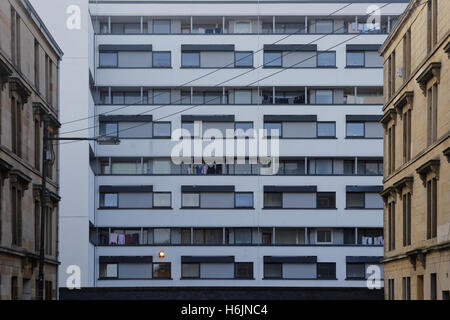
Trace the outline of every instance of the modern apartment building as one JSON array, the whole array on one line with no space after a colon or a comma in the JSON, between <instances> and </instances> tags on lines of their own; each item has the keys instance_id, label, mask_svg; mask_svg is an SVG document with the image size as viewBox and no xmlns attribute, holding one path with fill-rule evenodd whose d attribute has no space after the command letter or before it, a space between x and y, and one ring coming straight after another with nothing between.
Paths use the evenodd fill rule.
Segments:
<instances>
[{"instance_id":1,"label":"modern apartment building","mask_svg":"<svg viewBox=\"0 0 450 320\"><path fill-rule=\"evenodd\" d=\"M49 134L56 135L60 125L58 121L58 100L59 62L62 56L62 52L31 5L27 0L0 1L0 111L0 290L0 299L35 299L38 294L38 278L41 220L42 157L43 120L47 118ZM47 195L45 219L45 232L44 295L46 299L54 299L57 293L58 243L58 151L56 146L51 146L52 161L47 162Z\"/></svg>"},{"instance_id":2,"label":"modern apartment building","mask_svg":"<svg viewBox=\"0 0 450 320\"><path fill-rule=\"evenodd\" d=\"M426 299L450 300L450 223L449 172L450 150L449 132L450 112L449 77L448 73L450 53L449 33L450 25L448 18L450 11L450 2L443 0L430 0L428 1L411 1L406 14L397 25L381 49L383 57L385 83L384 87L385 97L382 122L384 127L385 155L384 188L383 194L385 205L384 218L386 243L385 247L384 266L386 283L384 296L388 299L419 300Z\"/></svg>"},{"instance_id":3,"label":"modern apartment building","mask_svg":"<svg viewBox=\"0 0 450 320\"><path fill-rule=\"evenodd\" d=\"M380 123L383 101L382 59L377 52L407 5L407 1L163 1L100 1L91 1L90 71L92 98L90 108L92 136L114 136L120 138L120 145L91 144L90 209L77 224L78 235L89 233L89 238L63 239L61 247L65 254L62 271L69 265L79 265L82 272L81 290L61 290L61 298L95 297L196 298L228 297L261 298L272 296L290 298L382 298L383 215L382 188L383 158L383 131ZM183 164L174 163L171 154L177 142L170 139L172 131L181 128L200 138L210 128L223 132L228 129L267 129L267 143L277 129L279 133L279 171L274 175L262 175L260 161L254 164L246 153L241 163L195 163L189 156ZM368 290L367 279L372 272L380 281L378 289ZM232 143L250 143L255 137L248 137L238 132Z\"/></svg>"}]
</instances>

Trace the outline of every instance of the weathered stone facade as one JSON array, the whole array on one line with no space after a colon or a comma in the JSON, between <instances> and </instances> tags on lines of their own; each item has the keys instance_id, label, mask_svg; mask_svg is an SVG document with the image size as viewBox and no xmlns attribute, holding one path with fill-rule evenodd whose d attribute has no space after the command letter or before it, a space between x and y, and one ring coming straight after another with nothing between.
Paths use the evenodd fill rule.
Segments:
<instances>
[{"instance_id":1,"label":"weathered stone facade","mask_svg":"<svg viewBox=\"0 0 450 320\"><path fill-rule=\"evenodd\" d=\"M60 126L58 122L58 69L62 53L27 0L0 1L0 193L0 299L33 299L37 298L39 260L40 208L40 186L42 182L42 150L43 118L47 116L49 123L49 132L55 134ZM45 249L46 257L44 270L45 278L45 299L56 299L58 258L57 246L58 206L58 151L55 145L52 150L54 160L48 165L49 171L47 182L48 197L47 202Z\"/></svg>"},{"instance_id":2,"label":"weathered stone facade","mask_svg":"<svg viewBox=\"0 0 450 320\"><path fill-rule=\"evenodd\" d=\"M449 162L450 134L450 81L449 68L450 0L412 0L403 17L381 49L384 63L385 93L384 115L381 121L385 129L384 148L384 190L382 194L385 202L384 216L385 234L385 253L384 262L386 299L450 299L450 167Z\"/></svg>"}]
</instances>

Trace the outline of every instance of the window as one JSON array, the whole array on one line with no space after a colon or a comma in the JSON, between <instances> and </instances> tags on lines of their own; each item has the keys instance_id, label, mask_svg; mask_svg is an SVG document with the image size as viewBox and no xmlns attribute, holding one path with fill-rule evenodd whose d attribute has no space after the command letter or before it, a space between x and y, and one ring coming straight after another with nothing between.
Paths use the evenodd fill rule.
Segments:
<instances>
[{"instance_id":1,"label":"window","mask_svg":"<svg viewBox=\"0 0 450 320\"><path fill-rule=\"evenodd\" d=\"M101 207L110 208L117 208L118 206L118 194L116 193L105 193L101 194Z\"/></svg>"},{"instance_id":2,"label":"window","mask_svg":"<svg viewBox=\"0 0 450 320\"><path fill-rule=\"evenodd\" d=\"M264 129L267 130L267 137L276 136L281 136L282 134L282 127L281 123L264 123Z\"/></svg>"},{"instance_id":3,"label":"window","mask_svg":"<svg viewBox=\"0 0 450 320\"><path fill-rule=\"evenodd\" d=\"M281 67L282 65L282 52L264 52L264 67Z\"/></svg>"},{"instance_id":4,"label":"window","mask_svg":"<svg viewBox=\"0 0 450 320\"><path fill-rule=\"evenodd\" d=\"M99 66L102 67L118 67L118 53L116 52L100 52L99 61Z\"/></svg>"},{"instance_id":5,"label":"window","mask_svg":"<svg viewBox=\"0 0 450 320\"><path fill-rule=\"evenodd\" d=\"M236 122L235 125L235 135L238 137L244 137L253 136L253 132L248 130L253 130L253 122ZM251 133L247 133L247 131L248 131Z\"/></svg>"},{"instance_id":6,"label":"window","mask_svg":"<svg viewBox=\"0 0 450 320\"><path fill-rule=\"evenodd\" d=\"M235 278L238 279L249 279L253 278L253 263L251 262L239 262L235 263Z\"/></svg>"},{"instance_id":7,"label":"window","mask_svg":"<svg viewBox=\"0 0 450 320\"><path fill-rule=\"evenodd\" d=\"M153 122L153 137L157 137L161 138L162 137L166 138L171 137L171 122Z\"/></svg>"},{"instance_id":8,"label":"window","mask_svg":"<svg viewBox=\"0 0 450 320\"><path fill-rule=\"evenodd\" d=\"M161 104L165 105L166 104L170 104L171 100L171 93L170 89L154 89L153 92L153 104Z\"/></svg>"},{"instance_id":9,"label":"window","mask_svg":"<svg viewBox=\"0 0 450 320\"><path fill-rule=\"evenodd\" d=\"M266 193L268 192L264 193L264 208L282 208L282 202L283 194L281 193Z\"/></svg>"},{"instance_id":10,"label":"window","mask_svg":"<svg viewBox=\"0 0 450 320\"><path fill-rule=\"evenodd\" d=\"M234 90L234 103L237 104L251 104L252 102L252 91L250 90Z\"/></svg>"},{"instance_id":11,"label":"window","mask_svg":"<svg viewBox=\"0 0 450 320\"><path fill-rule=\"evenodd\" d=\"M237 21L236 23L235 21L235 25L234 32L237 33L251 33L251 23L248 21Z\"/></svg>"},{"instance_id":12,"label":"window","mask_svg":"<svg viewBox=\"0 0 450 320\"><path fill-rule=\"evenodd\" d=\"M153 160L152 165L152 174L170 174L171 172L171 161L169 160Z\"/></svg>"},{"instance_id":13,"label":"window","mask_svg":"<svg viewBox=\"0 0 450 320\"><path fill-rule=\"evenodd\" d=\"M360 193L354 192L356 193L351 192L348 192L347 194L346 203L347 201L346 207L349 208L364 208L365 206L365 195L364 193Z\"/></svg>"},{"instance_id":14,"label":"window","mask_svg":"<svg viewBox=\"0 0 450 320\"><path fill-rule=\"evenodd\" d=\"M317 208L320 209L334 209L335 207L335 193L318 192L317 195Z\"/></svg>"},{"instance_id":15,"label":"window","mask_svg":"<svg viewBox=\"0 0 450 320\"><path fill-rule=\"evenodd\" d=\"M152 67L152 53L149 51L139 51L135 52L127 51L118 52L118 66L122 68L148 68Z\"/></svg>"},{"instance_id":16,"label":"window","mask_svg":"<svg viewBox=\"0 0 450 320\"><path fill-rule=\"evenodd\" d=\"M427 182L427 239L431 239L437 237L437 211L438 213L437 206L438 202L437 201L437 178L433 178Z\"/></svg>"},{"instance_id":17,"label":"window","mask_svg":"<svg viewBox=\"0 0 450 320\"><path fill-rule=\"evenodd\" d=\"M318 122L317 125L317 136L320 137L335 137L335 122Z\"/></svg>"},{"instance_id":18,"label":"window","mask_svg":"<svg viewBox=\"0 0 450 320\"><path fill-rule=\"evenodd\" d=\"M200 67L200 53L198 52L182 52L182 67Z\"/></svg>"},{"instance_id":19,"label":"window","mask_svg":"<svg viewBox=\"0 0 450 320\"><path fill-rule=\"evenodd\" d=\"M253 193L235 193L235 207L238 208L253 208Z\"/></svg>"},{"instance_id":20,"label":"window","mask_svg":"<svg viewBox=\"0 0 450 320\"><path fill-rule=\"evenodd\" d=\"M316 90L315 93L315 103L318 104L332 104L333 102L333 90Z\"/></svg>"},{"instance_id":21,"label":"window","mask_svg":"<svg viewBox=\"0 0 450 320\"><path fill-rule=\"evenodd\" d=\"M170 244L171 238L171 230L168 228L161 228L159 229L154 229L153 232L153 238L154 236L153 243L156 244Z\"/></svg>"},{"instance_id":22,"label":"window","mask_svg":"<svg viewBox=\"0 0 450 320\"><path fill-rule=\"evenodd\" d=\"M317 55L317 67L335 67L336 65L336 52L334 51L332 52L318 52Z\"/></svg>"},{"instance_id":23,"label":"window","mask_svg":"<svg viewBox=\"0 0 450 320\"><path fill-rule=\"evenodd\" d=\"M153 33L158 34L167 34L171 33L171 21L169 20L153 20Z\"/></svg>"},{"instance_id":24,"label":"window","mask_svg":"<svg viewBox=\"0 0 450 320\"><path fill-rule=\"evenodd\" d=\"M19 15L12 6L11 9L11 55L13 63L20 69L21 65L21 19Z\"/></svg>"},{"instance_id":25,"label":"window","mask_svg":"<svg viewBox=\"0 0 450 320\"><path fill-rule=\"evenodd\" d=\"M152 53L153 67L156 68L171 67L171 52L154 52Z\"/></svg>"},{"instance_id":26,"label":"window","mask_svg":"<svg viewBox=\"0 0 450 320\"><path fill-rule=\"evenodd\" d=\"M403 158L404 162L408 162L411 158L411 149L412 145L411 136L411 110L407 110L403 115Z\"/></svg>"},{"instance_id":27,"label":"window","mask_svg":"<svg viewBox=\"0 0 450 320\"><path fill-rule=\"evenodd\" d=\"M181 277L184 278L200 278L200 264L198 263L182 263L181 270Z\"/></svg>"},{"instance_id":28,"label":"window","mask_svg":"<svg viewBox=\"0 0 450 320\"><path fill-rule=\"evenodd\" d=\"M428 0L427 7L427 52L429 53L434 46L437 42L437 14L438 16L437 9L437 1L435 0Z\"/></svg>"},{"instance_id":29,"label":"window","mask_svg":"<svg viewBox=\"0 0 450 320\"><path fill-rule=\"evenodd\" d=\"M35 150L34 151L35 157L34 161L35 167L38 171L40 171L41 153L41 141L40 124L39 120L35 120L34 123L34 146Z\"/></svg>"},{"instance_id":30,"label":"window","mask_svg":"<svg viewBox=\"0 0 450 320\"><path fill-rule=\"evenodd\" d=\"M227 239L227 243L230 244L251 244L252 242L252 229L246 228L235 228L233 229L228 229ZM231 233L233 236L232 240L231 238Z\"/></svg>"},{"instance_id":31,"label":"window","mask_svg":"<svg viewBox=\"0 0 450 320\"><path fill-rule=\"evenodd\" d=\"M11 219L12 235L12 244L18 246L22 246L22 191L15 187L11 187L11 201L12 215Z\"/></svg>"},{"instance_id":32,"label":"window","mask_svg":"<svg viewBox=\"0 0 450 320\"><path fill-rule=\"evenodd\" d=\"M396 230L395 223L395 202L391 201L388 205L388 237L389 241L388 242L388 246L389 250L395 250L395 228Z\"/></svg>"},{"instance_id":33,"label":"window","mask_svg":"<svg viewBox=\"0 0 450 320\"><path fill-rule=\"evenodd\" d=\"M35 86L38 91L40 90L39 85L40 67L39 68L40 54L40 48L39 43L35 38L34 49L34 82Z\"/></svg>"},{"instance_id":34,"label":"window","mask_svg":"<svg viewBox=\"0 0 450 320\"><path fill-rule=\"evenodd\" d=\"M321 244L331 244L332 242L332 230L328 229L318 229L316 235L317 235L316 242L316 243Z\"/></svg>"},{"instance_id":35,"label":"window","mask_svg":"<svg viewBox=\"0 0 450 320\"><path fill-rule=\"evenodd\" d=\"M118 265L117 263L113 263L107 264L108 263L103 263L101 264L100 265L100 278L118 278Z\"/></svg>"},{"instance_id":36,"label":"window","mask_svg":"<svg viewBox=\"0 0 450 320\"><path fill-rule=\"evenodd\" d=\"M333 20L316 20L315 27L315 32L318 33L332 33L333 31Z\"/></svg>"},{"instance_id":37,"label":"window","mask_svg":"<svg viewBox=\"0 0 450 320\"><path fill-rule=\"evenodd\" d=\"M437 274L435 273L431 273L430 276L430 300L437 300Z\"/></svg>"},{"instance_id":38,"label":"window","mask_svg":"<svg viewBox=\"0 0 450 320\"><path fill-rule=\"evenodd\" d=\"M394 279L389 279L388 282L388 300L395 300L394 287Z\"/></svg>"},{"instance_id":39,"label":"window","mask_svg":"<svg viewBox=\"0 0 450 320\"><path fill-rule=\"evenodd\" d=\"M170 208L171 206L171 193L169 192L157 192L153 193L153 207L156 208Z\"/></svg>"},{"instance_id":40,"label":"window","mask_svg":"<svg viewBox=\"0 0 450 320\"><path fill-rule=\"evenodd\" d=\"M363 263L347 263L346 268L346 278L349 279L365 279L366 277L366 273L365 264Z\"/></svg>"},{"instance_id":41,"label":"window","mask_svg":"<svg viewBox=\"0 0 450 320\"><path fill-rule=\"evenodd\" d=\"M100 135L103 136L113 136L117 137L118 135L118 123L100 123Z\"/></svg>"},{"instance_id":42,"label":"window","mask_svg":"<svg viewBox=\"0 0 450 320\"><path fill-rule=\"evenodd\" d=\"M411 245L411 193L408 192L402 196L403 214L403 246L406 246Z\"/></svg>"},{"instance_id":43,"label":"window","mask_svg":"<svg viewBox=\"0 0 450 320\"><path fill-rule=\"evenodd\" d=\"M346 125L346 136L349 137L364 137L364 123L354 122L348 122Z\"/></svg>"},{"instance_id":44,"label":"window","mask_svg":"<svg viewBox=\"0 0 450 320\"><path fill-rule=\"evenodd\" d=\"M197 245L216 245L223 244L223 240L222 236L223 230L221 229L194 229L193 238L194 244Z\"/></svg>"},{"instance_id":45,"label":"window","mask_svg":"<svg viewBox=\"0 0 450 320\"><path fill-rule=\"evenodd\" d=\"M53 251L52 249L53 245L52 247L53 241L52 243L53 235L53 212L52 208L48 207L46 207L45 224L45 253L49 255L51 255Z\"/></svg>"},{"instance_id":46,"label":"window","mask_svg":"<svg viewBox=\"0 0 450 320\"><path fill-rule=\"evenodd\" d=\"M365 63L364 58L364 51L348 51L347 54L347 63L346 61L347 67L364 67Z\"/></svg>"},{"instance_id":47,"label":"window","mask_svg":"<svg viewBox=\"0 0 450 320\"><path fill-rule=\"evenodd\" d=\"M189 208L196 208L200 207L200 194L196 193L183 193L182 196L182 207Z\"/></svg>"},{"instance_id":48,"label":"window","mask_svg":"<svg viewBox=\"0 0 450 320\"><path fill-rule=\"evenodd\" d=\"M264 278L271 279L281 279L282 277L282 264L280 263L265 263L264 266Z\"/></svg>"},{"instance_id":49,"label":"window","mask_svg":"<svg viewBox=\"0 0 450 320\"><path fill-rule=\"evenodd\" d=\"M319 279L323 279L336 280L336 263L317 263L317 278Z\"/></svg>"},{"instance_id":50,"label":"window","mask_svg":"<svg viewBox=\"0 0 450 320\"><path fill-rule=\"evenodd\" d=\"M251 51L246 51L248 52L242 51L240 52L235 52L235 67L253 67L253 52Z\"/></svg>"},{"instance_id":51,"label":"window","mask_svg":"<svg viewBox=\"0 0 450 320\"><path fill-rule=\"evenodd\" d=\"M392 126L388 128L387 139L388 151L388 155L387 159L388 163L388 174L392 173L395 169L395 125L392 125Z\"/></svg>"},{"instance_id":52,"label":"window","mask_svg":"<svg viewBox=\"0 0 450 320\"><path fill-rule=\"evenodd\" d=\"M427 141L429 145L433 143L437 140L437 117L438 113L437 108L438 108L437 104L438 98L438 88L437 84L435 84L427 90Z\"/></svg>"},{"instance_id":53,"label":"window","mask_svg":"<svg viewBox=\"0 0 450 320\"><path fill-rule=\"evenodd\" d=\"M411 278L409 277L403 277L402 280L402 296L403 300L411 300Z\"/></svg>"},{"instance_id":54,"label":"window","mask_svg":"<svg viewBox=\"0 0 450 320\"><path fill-rule=\"evenodd\" d=\"M408 29L406 33L403 38L403 81L406 82L410 76L411 72L411 29Z\"/></svg>"},{"instance_id":55,"label":"window","mask_svg":"<svg viewBox=\"0 0 450 320\"><path fill-rule=\"evenodd\" d=\"M21 157L22 153L22 106L18 99L14 95L11 99L11 130L12 146L12 150L17 156Z\"/></svg>"},{"instance_id":56,"label":"window","mask_svg":"<svg viewBox=\"0 0 450 320\"><path fill-rule=\"evenodd\" d=\"M14 276L12 277L11 278L11 300L17 300L19 299L18 292L19 288L18 287L18 278Z\"/></svg>"}]
</instances>

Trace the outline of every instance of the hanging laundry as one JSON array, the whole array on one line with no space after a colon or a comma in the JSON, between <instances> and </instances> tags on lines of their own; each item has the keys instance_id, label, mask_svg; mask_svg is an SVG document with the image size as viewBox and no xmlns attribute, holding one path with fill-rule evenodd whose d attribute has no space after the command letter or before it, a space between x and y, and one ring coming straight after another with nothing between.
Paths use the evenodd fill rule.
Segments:
<instances>
[{"instance_id":1,"label":"hanging laundry","mask_svg":"<svg viewBox=\"0 0 450 320\"><path fill-rule=\"evenodd\" d=\"M118 237L118 245L125 245L125 235L123 234L119 234Z\"/></svg>"},{"instance_id":2,"label":"hanging laundry","mask_svg":"<svg viewBox=\"0 0 450 320\"><path fill-rule=\"evenodd\" d=\"M110 233L109 238L109 244L117 244L118 242L118 234L116 233Z\"/></svg>"}]
</instances>

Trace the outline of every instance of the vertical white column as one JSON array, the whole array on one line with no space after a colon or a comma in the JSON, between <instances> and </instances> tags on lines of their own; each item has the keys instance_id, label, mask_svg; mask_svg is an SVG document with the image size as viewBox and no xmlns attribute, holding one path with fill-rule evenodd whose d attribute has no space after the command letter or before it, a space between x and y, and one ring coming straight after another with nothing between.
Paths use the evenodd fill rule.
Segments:
<instances>
[{"instance_id":1,"label":"vertical white column","mask_svg":"<svg viewBox=\"0 0 450 320\"><path fill-rule=\"evenodd\" d=\"M275 33L275 30L276 20L274 15L272 18L273 32L271 33Z\"/></svg>"}]
</instances>

